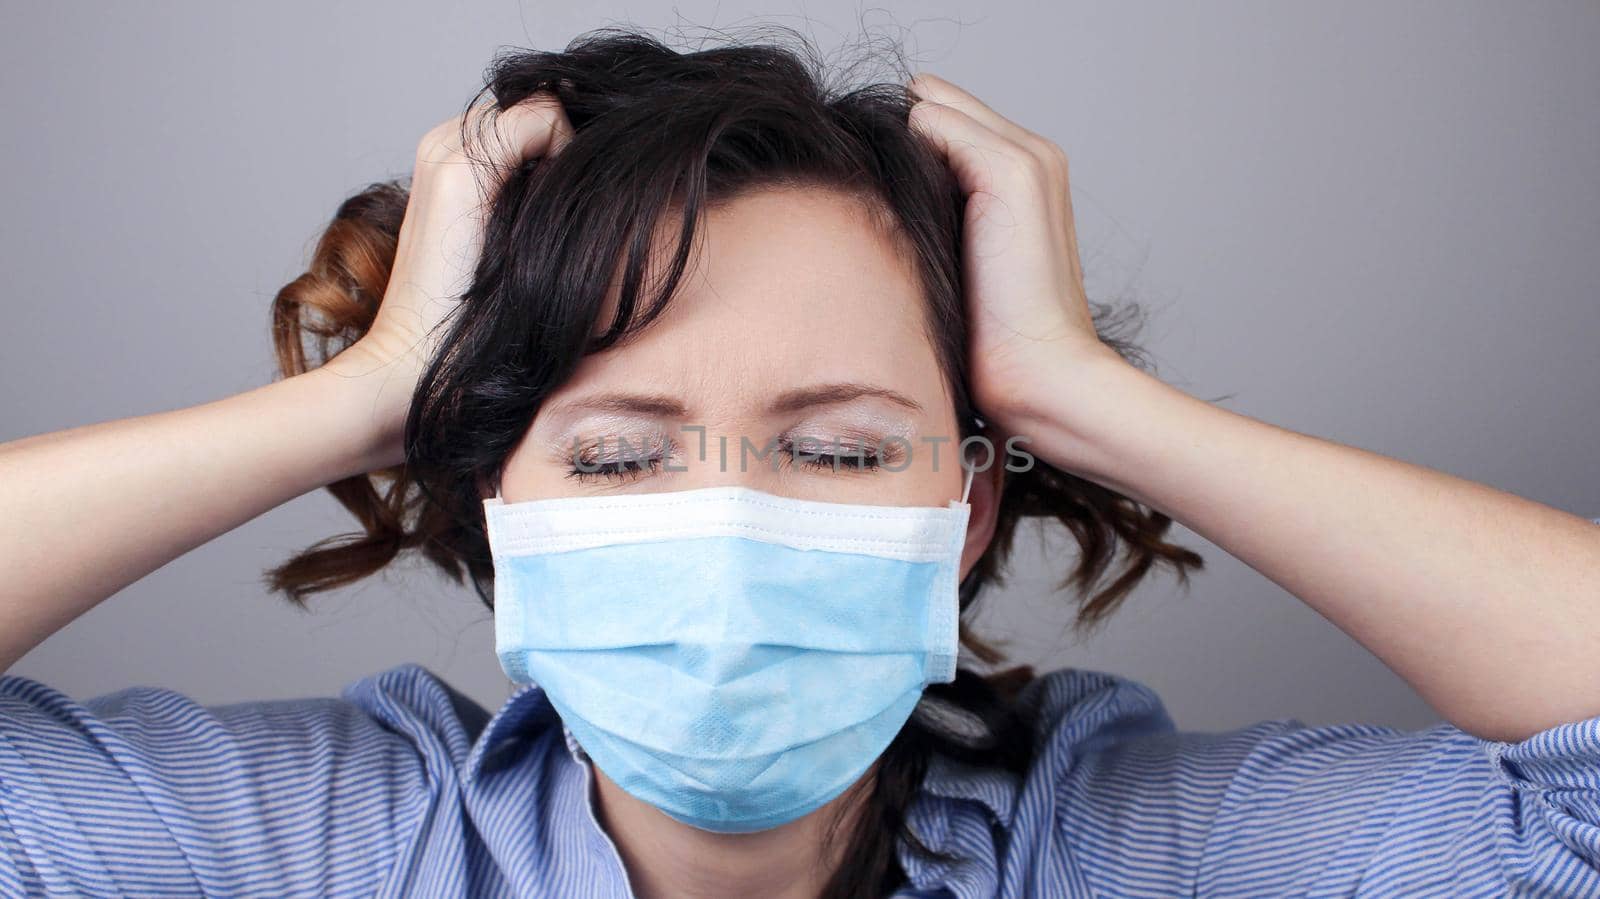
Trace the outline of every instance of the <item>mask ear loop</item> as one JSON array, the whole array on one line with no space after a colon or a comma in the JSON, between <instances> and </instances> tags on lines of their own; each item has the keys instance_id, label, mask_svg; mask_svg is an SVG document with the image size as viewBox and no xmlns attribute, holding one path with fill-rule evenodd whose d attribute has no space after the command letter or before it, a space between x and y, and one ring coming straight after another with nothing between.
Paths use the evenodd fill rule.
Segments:
<instances>
[{"instance_id":1,"label":"mask ear loop","mask_svg":"<svg viewBox=\"0 0 1600 899\"><path fill-rule=\"evenodd\" d=\"M968 504L968 498L975 471L964 459L960 462L966 473L962 494L960 502L964 504ZM974 415L973 422L977 430L981 432L987 425L982 418Z\"/></svg>"}]
</instances>

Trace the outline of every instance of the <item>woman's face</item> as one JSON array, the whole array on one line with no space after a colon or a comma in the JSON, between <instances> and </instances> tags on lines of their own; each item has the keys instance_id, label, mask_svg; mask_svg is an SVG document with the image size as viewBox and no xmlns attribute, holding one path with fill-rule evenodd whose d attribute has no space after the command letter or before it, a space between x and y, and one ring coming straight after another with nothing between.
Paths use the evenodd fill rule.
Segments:
<instances>
[{"instance_id":1,"label":"woman's face","mask_svg":"<svg viewBox=\"0 0 1600 899\"><path fill-rule=\"evenodd\" d=\"M960 496L964 472L958 462L959 433L951 399L925 326L925 302L911 264L876 227L859 201L843 193L812 188L776 188L747 193L706 213L704 233L676 296L661 317L624 345L585 357L573 376L548 398L506 465L501 488L506 501L739 485L794 498L847 503L940 506ZM975 474L966 571L992 532L992 487L982 472ZM809 464L791 448L823 454L844 453L836 470L826 458ZM865 452L868 466L857 468L851 452Z\"/></svg>"}]
</instances>

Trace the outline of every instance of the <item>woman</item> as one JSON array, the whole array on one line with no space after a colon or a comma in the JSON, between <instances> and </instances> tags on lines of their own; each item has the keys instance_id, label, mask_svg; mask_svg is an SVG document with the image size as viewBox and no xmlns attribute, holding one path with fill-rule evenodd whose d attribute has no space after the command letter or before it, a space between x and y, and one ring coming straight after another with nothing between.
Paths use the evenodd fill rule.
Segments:
<instances>
[{"instance_id":1,"label":"woman","mask_svg":"<svg viewBox=\"0 0 1600 899\"><path fill-rule=\"evenodd\" d=\"M409 190L378 184L343 204L306 275L280 292L275 308L283 380L212 404L17 440L0 448L0 496L7 510L4 658L8 665L96 602L182 553L286 500L326 484L364 524L361 538L312 547L272 573L292 600L362 578L412 548L495 600L497 653L520 690L492 716L414 664L371 676L334 699L203 707L169 690L135 689L81 703L23 677L2 680L0 883L7 895L759 896L1600 895L1600 529L1573 515L1461 479L1261 423L1193 399L1155 379L1084 295L1062 152L940 77L831 92L811 59L770 45L677 54L640 35L605 30L555 52L498 58L482 102L423 137ZM1022 517L1056 520L1079 542L1080 623L1098 622L1155 566L1183 574L1201 559L1162 537L1176 518L1293 592L1403 675L1451 723L1420 732L1268 722L1223 735L1180 734L1148 689L1104 673L956 668L956 619L995 578ZM979 662L1000 658L964 630L959 639Z\"/></svg>"}]
</instances>

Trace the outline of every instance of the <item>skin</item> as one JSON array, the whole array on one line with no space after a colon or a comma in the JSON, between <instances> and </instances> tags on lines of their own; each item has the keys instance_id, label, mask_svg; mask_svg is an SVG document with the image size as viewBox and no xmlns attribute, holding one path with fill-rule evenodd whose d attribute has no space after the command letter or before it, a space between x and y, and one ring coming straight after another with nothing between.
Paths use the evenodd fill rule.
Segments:
<instances>
[{"instance_id":1,"label":"skin","mask_svg":"<svg viewBox=\"0 0 1600 899\"><path fill-rule=\"evenodd\" d=\"M671 307L632 343L586 357L572 377L549 397L506 465L501 485L505 501L669 491L734 484L808 500L940 507L961 496L963 476L952 449L960 441L952 400L926 332L925 303L911 266L852 196L829 191L784 189L748 194L708 213L691 267ZM837 858L820 853L826 820L846 806L845 834L858 807L845 796L787 825L751 834L714 834L683 824L624 792L596 767L598 809L640 896L815 896ZM777 467L750 454L741 466L740 437L758 448L773 440L826 442L836 437L872 448L895 436L909 443L910 451L876 470L803 465L781 451ZM962 575L981 557L994 531L997 464L974 479ZM620 469L581 479L573 477L575 444L580 457L603 436L609 440L593 460ZM850 383L883 395L817 394L812 387ZM646 460L623 472L619 437ZM862 285L871 285L871 312L863 313ZM669 231L655 242L658 252L676 239ZM703 455L699 434L684 427L703 427L707 436ZM726 456L717 435L729 436Z\"/></svg>"},{"instance_id":2,"label":"skin","mask_svg":"<svg viewBox=\"0 0 1600 899\"><path fill-rule=\"evenodd\" d=\"M1518 740L1554 725L1600 714L1600 600L1600 529L1569 513L1434 470L1276 427L1195 399L1126 364L1095 338L1082 285L1065 156L1056 145L1014 124L947 80L925 74L913 80L912 124L940 145L970 198L966 235L972 388L997 437L1025 434L1029 452L1165 512L1279 584L1375 653L1453 724L1486 740ZM323 368L199 406L84 426L0 444L0 561L8 577L0 605L0 658L7 666L78 615L167 562L281 503L341 478L398 464L406 397L432 347L427 338L475 248L483 195L460 151L454 119L430 131L421 141L396 269L373 332ZM894 256L849 203L837 196L768 193L741 199L712 217L703 262L677 309L625 352L589 361L558 397L562 403L640 383L677 396L683 414L643 421L635 414L575 427L657 428L691 417L714 433L837 425L856 414L881 426L954 430L916 339ZM815 895L816 814L765 833L726 839L687 828L627 798L601 775L595 784L601 812L640 895ZM508 500L594 491L680 489L732 481L800 497L940 506L960 490L954 467L871 473L720 471L685 458L689 471L654 474L612 486L572 481L557 473L546 434L557 433L554 402L509 461L503 483ZM499 165L558 150L571 131L554 100L541 96L499 119ZM916 400L921 412L854 401L776 415L768 407L774 394L819 381L825 378L885 382ZM972 485L974 533L962 562L969 566L987 540L998 467ZM848 289L867 282L885 299L871 330L850 317ZM805 326L780 329L772 300L805 289ZM828 271L806 271L816 258L829 258Z\"/></svg>"},{"instance_id":3,"label":"skin","mask_svg":"<svg viewBox=\"0 0 1600 899\"><path fill-rule=\"evenodd\" d=\"M908 86L919 99L911 122L939 144L970 198L965 235L970 242L968 295L976 402L1003 432L1028 435L1038 457L1161 510L1280 585L1371 651L1407 682L1446 720L1487 741L1517 741L1554 725L1600 715L1600 530L1581 517L1470 480L1282 428L1206 403L1131 366L1093 337L1070 204L1067 158L1057 145L1015 124L948 80L925 73Z\"/></svg>"}]
</instances>

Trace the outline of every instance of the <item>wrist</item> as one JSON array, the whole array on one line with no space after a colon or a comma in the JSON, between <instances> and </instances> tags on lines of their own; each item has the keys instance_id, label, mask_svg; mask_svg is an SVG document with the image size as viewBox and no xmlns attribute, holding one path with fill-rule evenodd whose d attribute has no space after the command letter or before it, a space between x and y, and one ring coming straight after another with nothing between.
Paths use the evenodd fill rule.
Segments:
<instances>
[{"instance_id":1,"label":"wrist","mask_svg":"<svg viewBox=\"0 0 1600 899\"><path fill-rule=\"evenodd\" d=\"M1028 450L1057 468L1119 490L1126 481L1123 471L1139 457L1133 441L1141 440L1164 392L1174 389L1130 363L1108 347L1105 352L1080 355L1040 366L1026 389L1014 391L1002 409L991 415L1002 430L1026 437Z\"/></svg>"},{"instance_id":2,"label":"wrist","mask_svg":"<svg viewBox=\"0 0 1600 899\"><path fill-rule=\"evenodd\" d=\"M416 378L402 362L382 358L358 342L317 368L298 376L315 385L334 416L346 447L343 477L373 472L401 464L404 460L403 435Z\"/></svg>"}]
</instances>

